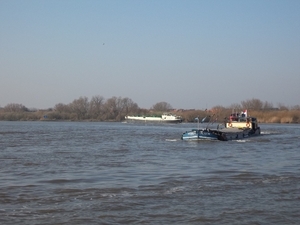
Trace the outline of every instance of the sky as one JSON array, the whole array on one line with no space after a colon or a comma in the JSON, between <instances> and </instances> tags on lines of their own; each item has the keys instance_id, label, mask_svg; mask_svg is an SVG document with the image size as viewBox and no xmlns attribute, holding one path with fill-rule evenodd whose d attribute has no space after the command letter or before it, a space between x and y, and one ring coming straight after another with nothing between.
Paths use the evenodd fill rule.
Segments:
<instances>
[{"instance_id":1,"label":"sky","mask_svg":"<svg viewBox=\"0 0 300 225\"><path fill-rule=\"evenodd\" d=\"M176 109L202 109L217 106L225 107L255 98L277 105L294 106L300 104L300 0L253 0L249 1L229 0L72 0L0 0L0 107L13 103L21 104L29 108L47 109L59 103L68 104L81 97L88 97L89 101L94 96L100 95L106 99L113 97L129 98L141 108L149 108L159 102L166 102Z\"/></svg>"}]
</instances>

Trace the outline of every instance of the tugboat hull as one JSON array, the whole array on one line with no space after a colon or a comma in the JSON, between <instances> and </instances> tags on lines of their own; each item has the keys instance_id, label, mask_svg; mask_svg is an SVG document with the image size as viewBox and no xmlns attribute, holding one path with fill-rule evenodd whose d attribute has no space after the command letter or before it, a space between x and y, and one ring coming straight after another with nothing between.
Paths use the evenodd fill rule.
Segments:
<instances>
[{"instance_id":1,"label":"tugboat hull","mask_svg":"<svg viewBox=\"0 0 300 225\"><path fill-rule=\"evenodd\" d=\"M248 117L246 110L245 113L241 116L234 114L230 115L230 120L218 125L217 129L208 129L208 125L205 129L193 129L189 131L184 132L181 137L182 140L222 140L220 141L237 140L242 139L247 137L260 135L260 128L258 125L257 119L253 117ZM222 125L223 128L219 129L219 125Z\"/></svg>"}]
</instances>

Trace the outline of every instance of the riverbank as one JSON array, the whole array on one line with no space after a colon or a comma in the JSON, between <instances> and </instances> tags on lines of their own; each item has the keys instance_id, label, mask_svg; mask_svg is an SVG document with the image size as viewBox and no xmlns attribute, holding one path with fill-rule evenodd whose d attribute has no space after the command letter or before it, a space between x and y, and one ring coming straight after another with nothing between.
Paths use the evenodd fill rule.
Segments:
<instances>
[{"instance_id":1,"label":"riverbank","mask_svg":"<svg viewBox=\"0 0 300 225\"><path fill-rule=\"evenodd\" d=\"M248 110L248 116L256 117L259 123L280 123L284 124L289 123L296 123L294 124L300 123L300 110ZM219 122L222 122L227 119L232 112L232 110L230 109L224 109L220 110L212 110L208 112L207 111L193 110L189 111L185 111L178 113L184 120L184 122L194 122L196 117L201 119L209 116L213 116L213 120L215 120Z\"/></svg>"},{"instance_id":2,"label":"riverbank","mask_svg":"<svg viewBox=\"0 0 300 225\"><path fill-rule=\"evenodd\" d=\"M72 113L61 113L54 111L37 111L35 112L0 112L0 121L70 121L81 121L104 122L120 122L125 120L125 116L118 116L114 118L106 116L106 120L104 117L94 118L88 118L80 119L76 114ZM248 115L252 116L257 118L259 123L280 123L284 124L289 123L293 123L295 124L300 123L300 110L281 110L267 111L263 110L259 111L253 111L249 110ZM195 118L202 118L206 117L210 115L214 115L214 120L217 120L217 122L222 122L231 114L231 110L228 109L215 112L209 112L201 110L196 110L176 112L177 115L182 117L184 122L195 122Z\"/></svg>"}]
</instances>

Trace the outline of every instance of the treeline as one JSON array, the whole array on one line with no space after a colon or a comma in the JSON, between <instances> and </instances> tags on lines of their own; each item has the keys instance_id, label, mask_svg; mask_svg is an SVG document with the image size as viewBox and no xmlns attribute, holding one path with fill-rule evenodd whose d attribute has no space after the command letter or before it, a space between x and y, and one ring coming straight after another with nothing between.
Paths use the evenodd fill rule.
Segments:
<instances>
[{"instance_id":1,"label":"treeline","mask_svg":"<svg viewBox=\"0 0 300 225\"><path fill-rule=\"evenodd\" d=\"M228 107L221 106L219 105L207 110L185 110L177 114L182 116L186 122L193 122L197 118L201 119L210 116L212 122L222 122L226 121L231 113L240 113L246 109L248 116L256 117L260 123L300 123L300 105L296 105L291 107L286 106L280 103L275 108L272 103L268 102L264 102L258 99L253 98L253 99L244 100L239 105L238 103L232 104Z\"/></svg>"},{"instance_id":2,"label":"treeline","mask_svg":"<svg viewBox=\"0 0 300 225\"><path fill-rule=\"evenodd\" d=\"M97 96L93 96L90 100L86 97L81 97L68 104L58 103L52 108L44 110L37 110L29 109L21 104L11 103L0 109L0 120L13 121L17 121L21 120L28 121L33 121L40 120L51 121L55 120L62 121L123 121L126 115L160 115L164 112L171 112L182 117L184 122L194 122L196 118L203 118L209 116L216 122L223 122L233 112L240 112L246 109L250 115L258 118L259 122L266 123L300 123L300 106L298 105L291 107L284 106L283 104L279 104L275 108L272 103L262 101L258 99L252 99L243 101L239 104L233 104L228 107L220 106L215 106L210 109L194 110L196 109L180 109L174 110L170 104L166 102L159 102L155 104L149 109L142 109L133 101L130 98L114 97L107 99L99 95Z\"/></svg>"},{"instance_id":3,"label":"treeline","mask_svg":"<svg viewBox=\"0 0 300 225\"><path fill-rule=\"evenodd\" d=\"M263 109L259 110L253 109L248 110L248 116L256 117L259 123L300 123L300 109ZM241 113L244 110L235 110L223 107L218 106L206 111L202 110L185 110L176 114L183 117L185 122L195 122L195 118L201 119L210 117L210 122L216 122L221 123L226 121L229 119L229 115L233 112ZM206 122L209 120L206 118Z\"/></svg>"},{"instance_id":4,"label":"treeline","mask_svg":"<svg viewBox=\"0 0 300 225\"><path fill-rule=\"evenodd\" d=\"M81 97L68 104L58 103L52 108L45 110L30 110L21 104L9 104L0 110L0 120L62 120L79 121L83 120L98 121L120 121L124 119L125 115L133 113L139 113L144 111L139 108L137 104L130 99L129 98L113 97L106 100L101 96L93 96L90 101L87 97Z\"/></svg>"}]
</instances>

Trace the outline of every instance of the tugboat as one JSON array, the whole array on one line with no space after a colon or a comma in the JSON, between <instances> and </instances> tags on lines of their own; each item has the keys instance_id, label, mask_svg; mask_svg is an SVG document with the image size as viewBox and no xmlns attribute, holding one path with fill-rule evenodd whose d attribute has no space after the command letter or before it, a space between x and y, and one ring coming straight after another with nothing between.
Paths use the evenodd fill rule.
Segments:
<instances>
[{"instance_id":1,"label":"tugboat","mask_svg":"<svg viewBox=\"0 0 300 225\"><path fill-rule=\"evenodd\" d=\"M182 140L218 140L222 141L235 140L246 138L251 136L255 136L260 135L260 128L258 125L257 119L254 117L247 116L247 109L240 114L236 113L231 114L228 121L227 119L223 124L219 124L216 129L208 129L208 125L203 129L199 129L199 124L197 129L193 129L189 131L184 132L181 137Z\"/></svg>"}]
</instances>

